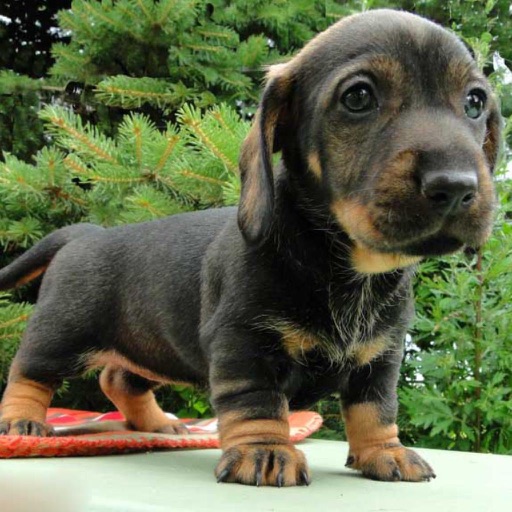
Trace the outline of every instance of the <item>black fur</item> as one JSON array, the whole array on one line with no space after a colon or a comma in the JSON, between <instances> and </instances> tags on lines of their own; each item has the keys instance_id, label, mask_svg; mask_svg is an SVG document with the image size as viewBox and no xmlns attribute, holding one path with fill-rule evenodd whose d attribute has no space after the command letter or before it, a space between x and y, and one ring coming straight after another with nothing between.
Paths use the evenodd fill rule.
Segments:
<instances>
[{"instance_id":1,"label":"black fur","mask_svg":"<svg viewBox=\"0 0 512 512\"><path fill-rule=\"evenodd\" d=\"M492 170L497 149L496 106L486 80L477 71L469 53L456 38L431 23L403 13L378 11L358 16L324 34L269 81L256 126L245 147L241 162L243 182L241 214L234 207L190 213L148 223L113 228L71 227L53 233L0 273L0 287L5 289L36 268L51 261L40 288L39 299L16 358L16 375L53 387L84 372L94 354L114 351L163 380L188 382L210 388L214 409L219 416L234 412L245 421L283 418L283 410L308 407L333 392L340 393L345 407L364 402L376 403L383 426L395 422L397 408L396 389L404 335L412 313L411 280L413 266L364 275L353 266L353 248L363 241L369 252L423 255L444 253L485 238L492 220L493 194L483 191L474 212L451 217L433 213L414 180L421 170L421 158L402 170L404 192L386 189L386 173L404 153L428 155L435 168L477 168L477 162L487 162L486 174ZM402 85L399 91L377 73L372 79L382 99L379 111L362 118L340 111L339 95L345 84L344 71L372 56L383 56L399 63L407 74L394 77ZM381 222L388 243L359 240L335 214L332 205L356 197L364 209L393 212L393 223ZM486 112L478 122L472 123L449 102L463 100L467 92L442 78L453 61L464 63L474 77L472 84L486 90L489 96ZM295 353L285 342L287 328L318 341ZM382 337L387 345L368 360L358 360L352 349L369 347ZM272 150L283 149L283 160L272 170ZM312 173L307 159L317 153L320 171ZM132 381L139 391L155 383L141 378ZM403 105L392 113L387 102L398 96Z\"/></svg>"}]
</instances>

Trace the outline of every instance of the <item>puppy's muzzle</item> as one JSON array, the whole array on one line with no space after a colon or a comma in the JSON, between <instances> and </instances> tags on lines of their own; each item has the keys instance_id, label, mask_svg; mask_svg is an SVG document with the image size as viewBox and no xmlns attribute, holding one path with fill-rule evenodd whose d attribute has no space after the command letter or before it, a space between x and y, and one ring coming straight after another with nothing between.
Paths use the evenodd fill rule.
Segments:
<instances>
[{"instance_id":1,"label":"puppy's muzzle","mask_svg":"<svg viewBox=\"0 0 512 512\"><path fill-rule=\"evenodd\" d=\"M478 189L478 177L476 171L442 170L422 172L421 181L421 193L428 201L431 207L440 214L447 215L456 215L461 213L472 205L475 200Z\"/></svg>"}]
</instances>

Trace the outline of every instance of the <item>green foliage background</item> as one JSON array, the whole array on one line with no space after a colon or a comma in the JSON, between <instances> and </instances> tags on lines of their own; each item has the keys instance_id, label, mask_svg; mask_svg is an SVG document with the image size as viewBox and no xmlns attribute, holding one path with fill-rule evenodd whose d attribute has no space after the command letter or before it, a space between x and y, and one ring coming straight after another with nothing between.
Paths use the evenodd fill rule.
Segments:
<instances>
[{"instance_id":1,"label":"green foliage background","mask_svg":"<svg viewBox=\"0 0 512 512\"><path fill-rule=\"evenodd\" d=\"M29 0L9 0L0 5L0 14L15 20L22 11L25 27L0 22L0 119L0 245L0 262L3 266L56 227L87 220L107 226L147 220L188 210L237 203L239 190L237 156L256 106L264 65L285 60L313 36L344 15L376 7L403 8L429 17L460 34L473 48L478 61L492 79L501 97L508 142L511 136L512 84L507 82L507 69L493 67L493 53L497 51L509 66L512 58L512 23L508 2L500 0L437 1L233 0L117 0L61 0L36 11ZM401 410L399 420L403 441L427 447L512 453L512 250L510 181L504 178L505 155L499 187L501 207L492 239L482 251L424 263L416 284L417 314L406 349L400 387ZM38 282L0 296L0 388L5 385L8 368L37 295ZM64 406L96 410L112 407L98 390L95 374L64 384L55 403ZM177 386L157 392L165 408L189 417L212 414L207 398L200 390ZM317 405L326 422L318 437L343 438L336 396Z\"/></svg>"}]
</instances>

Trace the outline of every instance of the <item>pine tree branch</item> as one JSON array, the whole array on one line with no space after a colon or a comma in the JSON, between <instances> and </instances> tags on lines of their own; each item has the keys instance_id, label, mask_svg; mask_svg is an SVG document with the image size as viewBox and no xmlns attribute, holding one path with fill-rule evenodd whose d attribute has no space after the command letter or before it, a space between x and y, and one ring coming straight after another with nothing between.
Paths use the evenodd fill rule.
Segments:
<instances>
[{"instance_id":1,"label":"pine tree branch","mask_svg":"<svg viewBox=\"0 0 512 512\"><path fill-rule=\"evenodd\" d=\"M160 16L157 20L157 24L159 25L163 25L167 20L169 16L170 12L175 6L174 2L169 1L167 5L167 8L162 11Z\"/></svg>"},{"instance_id":2,"label":"pine tree branch","mask_svg":"<svg viewBox=\"0 0 512 512\"><path fill-rule=\"evenodd\" d=\"M211 184L223 186L226 182L222 180L199 174L193 172L188 170L183 170L179 172L183 176L195 179L196 180Z\"/></svg>"},{"instance_id":3,"label":"pine tree branch","mask_svg":"<svg viewBox=\"0 0 512 512\"><path fill-rule=\"evenodd\" d=\"M146 9L146 7L143 2L140 1L142 0L137 0L137 3L142 11L150 22L153 22L153 18L151 13Z\"/></svg>"},{"instance_id":4,"label":"pine tree branch","mask_svg":"<svg viewBox=\"0 0 512 512\"><path fill-rule=\"evenodd\" d=\"M66 122L65 118L52 115L50 115L45 118L58 128L77 140L88 148L92 153L96 154L99 158L108 162L118 164L117 160L107 153L97 145L93 143L85 133L81 132Z\"/></svg>"},{"instance_id":5,"label":"pine tree branch","mask_svg":"<svg viewBox=\"0 0 512 512\"><path fill-rule=\"evenodd\" d=\"M122 184L123 183L127 184L140 183L144 182L149 181L148 177L144 177L122 178L118 178L102 176L91 174L90 177L91 181L97 182L108 183Z\"/></svg>"},{"instance_id":6,"label":"pine tree branch","mask_svg":"<svg viewBox=\"0 0 512 512\"><path fill-rule=\"evenodd\" d=\"M74 173L83 175L88 176L90 173L90 169L83 165L79 165L81 164L75 160L68 155L63 161L66 167L74 172Z\"/></svg>"},{"instance_id":7,"label":"pine tree branch","mask_svg":"<svg viewBox=\"0 0 512 512\"><path fill-rule=\"evenodd\" d=\"M172 189L175 190L178 188L175 183L171 178L167 176L163 176L159 174L154 174L153 177L154 181L160 182Z\"/></svg>"},{"instance_id":8,"label":"pine tree branch","mask_svg":"<svg viewBox=\"0 0 512 512\"><path fill-rule=\"evenodd\" d=\"M134 126L133 129L134 129L135 143L135 152L138 169L141 170L142 166L142 141L141 134L142 130L141 130L140 126Z\"/></svg>"},{"instance_id":9,"label":"pine tree branch","mask_svg":"<svg viewBox=\"0 0 512 512\"><path fill-rule=\"evenodd\" d=\"M149 92L149 91L129 89L125 89L118 87L106 85L98 84L95 90L101 93L108 93L113 95L126 96L130 96L136 98L140 98L144 99L148 98L160 100L164 100L166 102L171 102L173 99L173 94L169 93Z\"/></svg>"},{"instance_id":10,"label":"pine tree branch","mask_svg":"<svg viewBox=\"0 0 512 512\"><path fill-rule=\"evenodd\" d=\"M202 51L207 52L218 53L224 50L224 48L219 46L214 46L203 44L182 44L181 47L184 48L191 49L198 52Z\"/></svg>"},{"instance_id":11,"label":"pine tree branch","mask_svg":"<svg viewBox=\"0 0 512 512\"><path fill-rule=\"evenodd\" d=\"M212 141L207 135L201 127L200 122L194 119L188 115L184 115L181 119L183 124L187 125L202 143L220 160L221 160L228 170L233 173L237 173L238 169L231 161Z\"/></svg>"},{"instance_id":12,"label":"pine tree branch","mask_svg":"<svg viewBox=\"0 0 512 512\"><path fill-rule=\"evenodd\" d=\"M167 138L167 144L163 153L155 167L154 172L156 175L162 170L180 139L180 136L174 135Z\"/></svg>"},{"instance_id":13,"label":"pine tree branch","mask_svg":"<svg viewBox=\"0 0 512 512\"><path fill-rule=\"evenodd\" d=\"M101 10L103 6L98 8L93 7L92 3L86 2L82 2L81 5L87 9L91 15L96 17L101 20L108 25L114 28L121 33L126 32L126 27L123 25L116 22L111 18L102 14ZM140 41L141 39L133 31L129 34L135 39ZM101 5L99 4L94 4L95 5Z\"/></svg>"},{"instance_id":14,"label":"pine tree branch","mask_svg":"<svg viewBox=\"0 0 512 512\"><path fill-rule=\"evenodd\" d=\"M221 113L218 109L215 109L210 112L213 118L217 120L217 121L226 132L230 133L233 137L237 136L234 130L226 123L224 118ZM238 172L238 167L237 170Z\"/></svg>"},{"instance_id":15,"label":"pine tree branch","mask_svg":"<svg viewBox=\"0 0 512 512\"><path fill-rule=\"evenodd\" d=\"M68 60L76 63L82 66L86 64L90 63L90 59L81 55L76 53L76 51L69 50L68 47L61 44L54 46L53 51L54 53L58 53L59 57L64 57Z\"/></svg>"},{"instance_id":16,"label":"pine tree branch","mask_svg":"<svg viewBox=\"0 0 512 512\"><path fill-rule=\"evenodd\" d=\"M12 325L20 323L26 321L29 317L31 315L25 314L21 314L23 315L18 316L0 324L0 329L4 329Z\"/></svg>"}]
</instances>

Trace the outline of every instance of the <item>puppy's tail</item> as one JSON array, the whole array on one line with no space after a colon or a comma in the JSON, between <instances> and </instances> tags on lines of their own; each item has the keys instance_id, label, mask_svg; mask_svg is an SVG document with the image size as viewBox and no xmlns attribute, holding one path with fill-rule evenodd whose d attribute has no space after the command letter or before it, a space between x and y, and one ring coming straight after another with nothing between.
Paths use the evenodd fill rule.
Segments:
<instances>
[{"instance_id":1,"label":"puppy's tail","mask_svg":"<svg viewBox=\"0 0 512 512\"><path fill-rule=\"evenodd\" d=\"M29 282L44 273L53 258L60 249L73 240L96 232L103 231L104 228L91 224L83 223L65 227L54 232L46 236L33 247L7 266L0 270L0 290L4 290L17 287Z\"/></svg>"}]
</instances>

